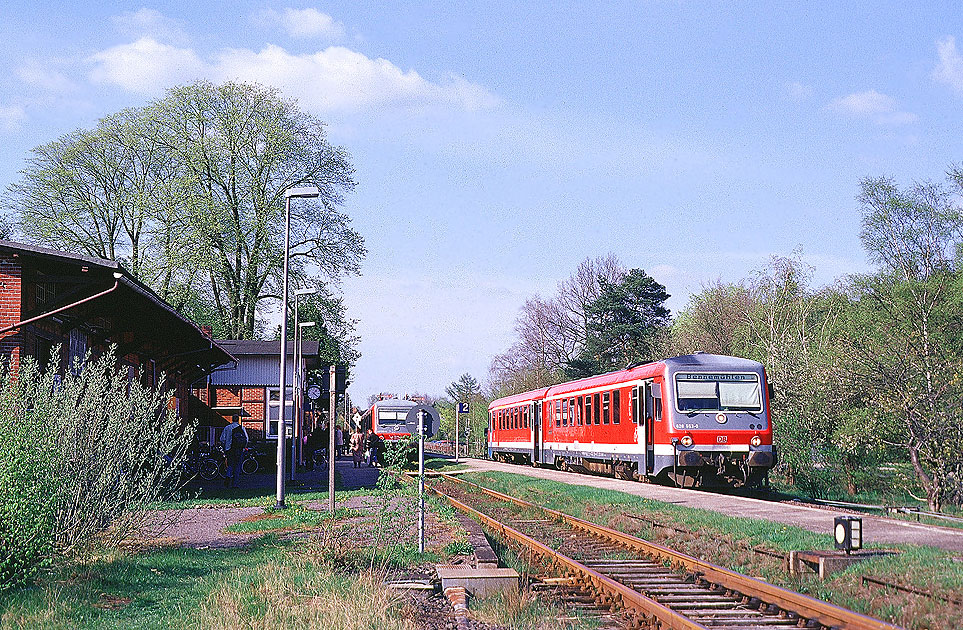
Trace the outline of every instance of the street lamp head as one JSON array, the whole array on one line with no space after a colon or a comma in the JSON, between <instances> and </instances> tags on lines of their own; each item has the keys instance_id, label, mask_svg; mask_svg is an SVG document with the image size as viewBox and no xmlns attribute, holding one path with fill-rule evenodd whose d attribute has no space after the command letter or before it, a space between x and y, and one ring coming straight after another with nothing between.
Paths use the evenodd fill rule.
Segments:
<instances>
[{"instance_id":1,"label":"street lamp head","mask_svg":"<svg viewBox=\"0 0 963 630\"><path fill-rule=\"evenodd\" d=\"M312 327L316 325L316 322L312 321L308 322L302 322L297 325L302 328L307 327Z\"/></svg>"},{"instance_id":2,"label":"street lamp head","mask_svg":"<svg viewBox=\"0 0 963 630\"><path fill-rule=\"evenodd\" d=\"M318 197L320 193L319 189L315 186L303 186L301 187L295 187L286 189L284 194L286 199L293 198L309 198Z\"/></svg>"},{"instance_id":3,"label":"street lamp head","mask_svg":"<svg viewBox=\"0 0 963 630\"><path fill-rule=\"evenodd\" d=\"M299 296L316 294L318 292L317 288L313 287L306 288L300 289L294 291L294 295Z\"/></svg>"}]
</instances>

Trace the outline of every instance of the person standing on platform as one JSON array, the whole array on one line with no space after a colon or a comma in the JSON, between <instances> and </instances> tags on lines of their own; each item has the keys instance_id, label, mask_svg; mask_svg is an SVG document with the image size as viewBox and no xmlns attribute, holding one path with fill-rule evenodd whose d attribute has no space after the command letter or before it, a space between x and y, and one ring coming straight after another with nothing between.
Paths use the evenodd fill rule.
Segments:
<instances>
[{"instance_id":1,"label":"person standing on platform","mask_svg":"<svg viewBox=\"0 0 963 630\"><path fill-rule=\"evenodd\" d=\"M239 416L235 415L229 425L222 430L220 437L220 441L225 453L227 469L227 479L225 479L225 487L229 486L233 488L237 486L240 477L243 452L248 443L248 434L239 420Z\"/></svg>"},{"instance_id":2,"label":"person standing on platform","mask_svg":"<svg viewBox=\"0 0 963 630\"><path fill-rule=\"evenodd\" d=\"M353 467L360 468L363 457L364 441L364 437L360 431L360 428L351 435L351 448L353 463Z\"/></svg>"},{"instance_id":3,"label":"person standing on platform","mask_svg":"<svg viewBox=\"0 0 963 630\"><path fill-rule=\"evenodd\" d=\"M335 457L338 457L344 454L343 453L344 441L343 432L340 426L336 424L335 431Z\"/></svg>"},{"instance_id":4,"label":"person standing on platform","mask_svg":"<svg viewBox=\"0 0 963 630\"><path fill-rule=\"evenodd\" d=\"M373 430L369 429L366 434L365 438L364 445L367 450L367 466L374 466L377 462L377 437Z\"/></svg>"}]
</instances>

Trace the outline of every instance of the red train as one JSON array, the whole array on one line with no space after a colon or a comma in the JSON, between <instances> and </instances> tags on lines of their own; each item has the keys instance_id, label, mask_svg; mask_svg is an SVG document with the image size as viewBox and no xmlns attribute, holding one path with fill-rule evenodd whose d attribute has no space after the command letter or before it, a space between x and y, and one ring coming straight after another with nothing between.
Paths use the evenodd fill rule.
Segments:
<instances>
[{"instance_id":1,"label":"red train","mask_svg":"<svg viewBox=\"0 0 963 630\"><path fill-rule=\"evenodd\" d=\"M362 415L361 425L363 430L371 429L387 442L391 442L406 439L411 435L417 433L417 423L408 424L406 420L408 412L417 405L415 401L394 398L377 401Z\"/></svg>"},{"instance_id":2,"label":"red train","mask_svg":"<svg viewBox=\"0 0 963 630\"><path fill-rule=\"evenodd\" d=\"M497 460L555 466L564 469L582 469L629 479L655 479L669 481L681 486L754 485L763 482L776 461L769 407L769 390L763 365L756 361L698 352L494 400L489 406L488 455Z\"/></svg>"}]
</instances>

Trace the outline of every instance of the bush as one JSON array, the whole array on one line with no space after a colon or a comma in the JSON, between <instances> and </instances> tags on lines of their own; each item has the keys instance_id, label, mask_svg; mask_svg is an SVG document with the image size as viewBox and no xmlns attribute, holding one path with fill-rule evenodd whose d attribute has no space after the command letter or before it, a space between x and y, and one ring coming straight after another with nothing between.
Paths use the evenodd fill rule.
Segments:
<instances>
[{"instance_id":1,"label":"bush","mask_svg":"<svg viewBox=\"0 0 963 630\"><path fill-rule=\"evenodd\" d=\"M176 485L181 463L193 436L193 427L185 426L168 405L170 394L163 381L155 388L145 388L135 379L128 379L127 366L118 366L113 351L75 364L61 376L55 359L43 371L30 357L22 360L16 380L4 369L0 378L0 486L0 584L23 583L56 553L73 553L96 540L106 543L117 541L142 523L147 504L165 498ZM59 356L59 347L51 355Z\"/></svg>"},{"instance_id":2,"label":"bush","mask_svg":"<svg viewBox=\"0 0 963 630\"><path fill-rule=\"evenodd\" d=\"M0 592L21 585L32 578L51 557L53 539L54 507L53 496L49 486L51 478L50 461L46 456L44 440L36 439L23 415L14 411L19 387L10 386L0 389L0 462ZM8 371L0 368L0 378L5 384L10 382ZM36 378L28 369L24 370L26 378Z\"/></svg>"}]
</instances>

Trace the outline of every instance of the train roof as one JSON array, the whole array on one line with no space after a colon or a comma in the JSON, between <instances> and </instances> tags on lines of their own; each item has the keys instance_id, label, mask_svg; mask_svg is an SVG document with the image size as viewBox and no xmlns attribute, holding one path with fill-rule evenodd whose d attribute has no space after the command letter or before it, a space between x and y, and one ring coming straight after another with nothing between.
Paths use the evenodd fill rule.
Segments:
<instances>
[{"instance_id":1,"label":"train roof","mask_svg":"<svg viewBox=\"0 0 963 630\"><path fill-rule=\"evenodd\" d=\"M546 387L534 390L501 398L493 401L489 404L489 409L496 407L508 406L543 398L545 393L551 388Z\"/></svg>"},{"instance_id":2,"label":"train roof","mask_svg":"<svg viewBox=\"0 0 963 630\"><path fill-rule=\"evenodd\" d=\"M414 401L403 399L388 399L376 401L372 406L385 407L410 408L420 404Z\"/></svg>"},{"instance_id":3,"label":"train roof","mask_svg":"<svg viewBox=\"0 0 963 630\"><path fill-rule=\"evenodd\" d=\"M757 369L763 366L757 361L736 357L703 353L695 353L697 354L684 355L666 359L662 361L670 368L685 369L696 366L713 369Z\"/></svg>"},{"instance_id":4,"label":"train roof","mask_svg":"<svg viewBox=\"0 0 963 630\"><path fill-rule=\"evenodd\" d=\"M755 371L763 367L759 362L736 357L703 353L688 354L585 378L498 399L489 404L489 408L508 406L555 396L590 388L603 387L637 379L648 378L663 372L666 367L673 372L692 368L716 370L746 370Z\"/></svg>"}]
</instances>

